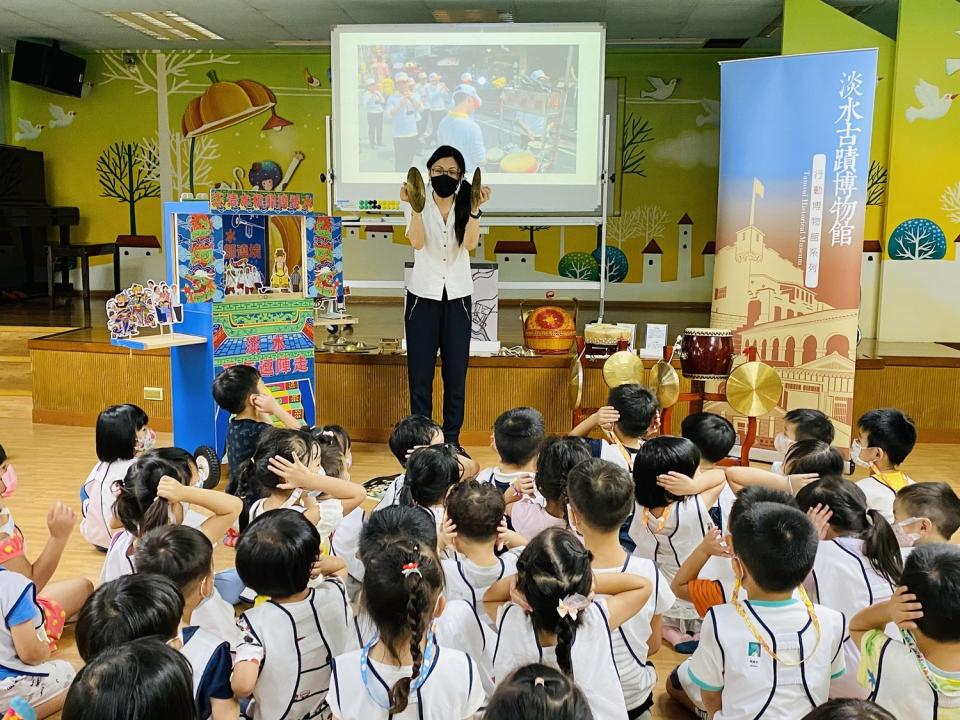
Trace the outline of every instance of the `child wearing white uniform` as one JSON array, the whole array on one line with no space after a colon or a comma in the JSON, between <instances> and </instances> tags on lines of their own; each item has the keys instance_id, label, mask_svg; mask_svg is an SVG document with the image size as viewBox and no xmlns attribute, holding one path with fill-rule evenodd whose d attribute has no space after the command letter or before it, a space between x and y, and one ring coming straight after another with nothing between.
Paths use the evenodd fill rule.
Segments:
<instances>
[{"instance_id":1,"label":"child wearing white uniform","mask_svg":"<svg viewBox=\"0 0 960 720\"><path fill-rule=\"evenodd\" d=\"M151 529L169 524L182 524L191 504L199 506L210 513L198 529L213 543L218 542L232 525L242 509L242 501L225 493L194 487L198 479L195 461L187 452L179 450L185 457L190 459L191 477L186 477L178 466L160 457L159 451L151 451L141 454L130 467L121 486L114 509L115 515L125 528L113 537L104 562L100 579L101 584L135 571L132 558L137 540ZM176 449L164 448L167 454ZM186 463L177 463L186 468Z\"/></svg>"},{"instance_id":2,"label":"child wearing white uniform","mask_svg":"<svg viewBox=\"0 0 960 720\"><path fill-rule=\"evenodd\" d=\"M707 509L715 504L723 487L722 473L714 471L722 481L699 495L678 496L666 491L658 482L660 476L670 474L692 478L699 471L700 453L691 441L684 438L660 436L644 443L637 455L632 469L636 502L634 516L628 533L636 545L633 555L653 561L671 581L683 563L703 539L712 523ZM679 600L664 616L663 636L678 652L689 653L694 649L699 629L699 618L690 602Z\"/></svg>"},{"instance_id":3,"label":"child wearing white uniform","mask_svg":"<svg viewBox=\"0 0 960 720\"><path fill-rule=\"evenodd\" d=\"M293 512L269 512L253 521L241 536L237 546L237 571L244 582L258 593L271 599L245 612L237 622L244 637L237 649L232 685L237 698L253 697L245 715L254 720L279 720L329 715L326 705L333 657L356 646L357 641L353 614L343 586L338 580L328 580L316 588L309 587L311 569L320 554L321 540L315 528L302 514Z\"/></svg>"},{"instance_id":4,"label":"child wearing white uniform","mask_svg":"<svg viewBox=\"0 0 960 720\"><path fill-rule=\"evenodd\" d=\"M446 499L447 516L456 535L454 556L442 559L445 582L444 593L447 601L466 600L481 616L486 617L482 604L483 594L494 582L515 574L519 549L496 555L505 508L503 495L494 485L471 480L465 480L456 484L450 491ZM518 541L516 533L504 531L503 539L509 547ZM524 545L521 537L518 545Z\"/></svg>"},{"instance_id":5,"label":"child wearing white uniform","mask_svg":"<svg viewBox=\"0 0 960 720\"><path fill-rule=\"evenodd\" d=\"M499 636L494 653L494 675L501 679L517 668L533 661L556 667L576 681L584 691L596 720L622 720L628 717L613 652L611 633L644 608L652 593L652 584L644 578L630 574L604 574L594 577L588 552L571 531L552 527L535 537L521 554L516 575L498 582L487 591L484 599L491 616L496 618ZM604 600L593 600L594 586L597 593L608 597Z\"/></svg>"},{"instance_id":6,"label":"child wearing white uniform","mask_svg":"<svg viewBox=\"0 0 960 720\"><path fill-rule=\"evenodd\" d=\"M849 618L870 605L890 598L902 571L902 556L894 531L877 509L867 509L865 496L858 486L840 478L824 478L806 486L796 495L800 509L809 512L825 508L831 513L823 530L824 539L820 542L814 567L806 583L815 601L840 612ZM866 697L851 671L850 676L835 684L832 694L836 696ZM845 646L847 664L852 669L859 665L859 650L855 643L847 642Z\"/></svg>"},{"instance_id":7,"label":"child wearing white uniform","mask_svg":"<svg viewBox=\"0 0 960 720\"><path fill-rule=\"evenodd\" d=\"M96 449L98 461L81 487L80 494L83 518L80 525L81 534L86 540L99 549L106 551L115 532L113 525L113 509L119 486L138 452L151 450L156 435L148 425L149 419L146 413L134 404L109 406L99 414L96 427Z\"/></svg>"},{"instance_id":8,"label":"child wearing white uniform","mask_svg":"<svg viewBox=\"0 0 960 720\"><path fill-rule=\"evenodd\" d=\"M851 458L857 465L871 469L872 475L856 483L864 493L869 507L880 511L889 523L894 522L893 505L897 492L903 487L913 483L912 479L900 470L900 466L911 452L917 440L916 427L911 419L899 410L886 408L868 411L857 422L859 436L851 445Z\"/></svg>"},{"instance_id":9,"label":"child wearing white uniform","mask_svg":"<svg viewBox=\"0 0 960 720\"><path fill-rule=\"evenodd\" d=\"M571 431L570 435L585 437L598 428L602 429L609 439L588 439L592 455L631 470L636 453L643 443L645 437L658 431L660 421L657 401L648 389L638 384L623 384L610 390L607 404L582 422Z\"/></svg>"},{"instance_id":10,"label":"child wearing white uniform","mask_svg":"<svg viewBox=\"0 0 960 720\"><path fill-rule=\"evenodd\" d=\"M708 716L718 720L743 720L760 717L776 720L796 720L828 699L831 679L840 677L845 671L842 647L847 625L841 613L809 602L804 593L799 601L793 595L812 567L817 551L817 533L811 522L799 510L776 503L760 502L750 507L732 521L732 547L749 600L741 600L736 592L732 603L710 608L704 620L700 643L688 666L688 678L701 688Z\"/></svg>"},{"instance_id":11,"label":"child wearing white uniform","mask_svg":"<svg viewBox=\"0 0 960 720\"><path fill-rule=\"evenodd\" d=\"M0 567L0 612L5 620L0 626L0 711L5 712L14 697L19 696L27 700L39 718L48 717L62 708L66 692L75 674L74 668L67 662L60 660L50 660L50 647L44 628L44 613L36 601L36 592L33 583L23 576Z\"/></svg>"},{"instance_id":12,"label":"child wearing white uniform","mask_svg":"<svg viewBox=\"0 0 960 720\"><path fill-rule=\"evenodd\" d=\"M443 574L434 546L409 537L395 537L390 541L361 554L366 568L361 605L377 630L361 649L338 656L334 664L331 689L328 697L333 717L342 720L415 719L448 720L472 718L483 703L484 692L477 666L468 654L439 645L432 629L433 619L442 613L445 604L442 596Z\"/></svg>"},{"instance_id":13,"label":"child wearing white uniform","mask_svg":"<svg viewBox=\"0 0 960 720\"><path fill-rule=\"evenodd\" d=\"M631 718L647 718L653 703L652 691L657 681L656 671L647 658L660 648L662 614L673 607L676 599L667 580L652 561L631 556L621 548L619 536L620 528L633 509L634 488L631 476L620 467L606 461L592 459L573 468L568 476L569 511L572 525L582 535L585 547L593 554L592 565L595 574L631 574L645 578L654 588L649 600L637 614L622 624L613 634L613 651L625 703Z\"/></svg>"},{"instance_id":14,"label":"child wearing white uniform","mask_svg":"<svg viewBox=\"0 0 960 720\"><path fill-rule=\"evenodd\" d=\"M870 699L891 712L895 717L922 720L944 720L960 715L960 603L960 549L953 545L935 544L918 547L907 558L899 587L891 599L863 610L851 620L851 635L862 651L858 680L871 692ZM894 622L901 628L893 640L885 631Z\"/></svg>"},{"instance_id":15,"label":"child wearing white uniform","mask_svg":"<svg viewBox=\"0 0 960 720\"><path fill-rule=\"evenodd\" d=\"M544 420L540 412L531 407L519 407L504 412L495 420L491 438L492 448L499 456L499 466L486 469L477 474L477 481L494 483L501 492L505 491L520 478L535 472L539 452L545 436Z\"/></svg>"}]
</instances>

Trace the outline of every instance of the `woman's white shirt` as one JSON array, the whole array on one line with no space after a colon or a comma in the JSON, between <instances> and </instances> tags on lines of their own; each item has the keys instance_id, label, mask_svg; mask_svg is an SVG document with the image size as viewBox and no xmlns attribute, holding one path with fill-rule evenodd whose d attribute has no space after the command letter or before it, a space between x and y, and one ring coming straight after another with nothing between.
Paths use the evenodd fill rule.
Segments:
<instances>
[{"instance_id":1,"label":"woman's white shirt","mask_svg":"<svg viewBox=\"0 0 960 720\"><path fill-rule=\"evenodd\" d=\"M441 300L445 289L449 300L470 296L473 290L469 253L457 240L455 228L455 209L451 207L445 222L428 185L426 189L427 198L422 215L424 231L424 246L414 253L414 265L407 289L412 295L437 301ZM412 217L412 212L408 204L405 209L408 236Z\"/></svg>"}]
</instances>

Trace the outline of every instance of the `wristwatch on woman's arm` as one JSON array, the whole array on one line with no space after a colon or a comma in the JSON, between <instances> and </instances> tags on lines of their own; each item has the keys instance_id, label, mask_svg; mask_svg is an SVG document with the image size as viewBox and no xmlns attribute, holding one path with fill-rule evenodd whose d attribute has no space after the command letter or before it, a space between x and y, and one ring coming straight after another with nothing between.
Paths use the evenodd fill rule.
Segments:
<instances>
[{"instance_id":1,"label":"wristwatch on woman's arm","mask_svg":"<svg viewBox=\"0 0 960 720\"><path fill-rule=\"evenodd\" d=\"M482 209L478 209L475 215L472 211L469 216L474 219L479 219L483 214L483 213Z\"/></svg>"}]
</instances>

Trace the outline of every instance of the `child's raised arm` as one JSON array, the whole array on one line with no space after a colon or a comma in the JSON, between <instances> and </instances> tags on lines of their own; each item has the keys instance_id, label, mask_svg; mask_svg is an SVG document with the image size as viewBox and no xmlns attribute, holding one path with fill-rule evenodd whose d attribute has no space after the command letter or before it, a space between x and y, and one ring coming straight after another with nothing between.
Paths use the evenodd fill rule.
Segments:
<instances>
[{"instance_id":1,"label":"child's raised arm","mask_svg":"<svg viewBox=\"0 0 960 720\"><path fill-rule=\"evenodd\" d=\"M361 505L366 498L366 491L363 486L347 480L325 475L319 475L308 468L295 456L292 462L281 456L277 455L269 459L269 469L285 482L277 487L282 490L297 489L320 491L342 502L344 516Z\"/></svg>"},{"instance_id":2,"label":"child's raised arm","mask_svg":"<svg viewBox=\"0 0 960 720\"><path fill-rule=\"evenodd\" d=\"M496 623L499 610L501 605L510 600L514 589L515 589L516 576L510 576L500 579L488 588L483 597L483 602L485 610L494 623Z\"/></svg>"},{"instance_id":3,"label":"child's raised arm","mask_svg":"<svg viewBox=\"0 0 960 720\"><path fill-rule=\"evenodd\" d=\"M568 433L571 436L586 437L597 427L607 426L612 425L619 420L619 412L611 406L604 406L589 416Z\"/></svg>"},{"instance_id":4,"label":"child's raised arm","mask_svg":"<svg viewBox=\"0 0 960 720\"><path fill-rule=\"evenodd\" d=\"M688 586L691 582L699 579L699 574L711 557L732 557L732 553L723 542L720 531L716 528L710 528L702 541L687 558L677 572L671 584L671 589L678 598L687 601L692 601ZM722 595L719 602L723 602Z\"/></svg>"},{"instance_id":5,"label":"child's raised arm","mask_svg":"<svg viewBox=\"0 0 960 720\"><path fill-rule=\"evenodd\" d=\"M198 528L215 546L238 518L244 507L240 498L222 492L184 485L169 476L163 476L159 482L157 490L157 497L162 498L171 503L185 502L204 508L213 514Z\"/></svg>"},{"instance_id":6,"label":"child's raised arm","mask_svg":"<svg viewBox=\"0 0 960 720\"><path fill-rule=\"evenodd\" d=\"M272 394L267 394L254 396L254 405L259 412L276 417L286 428L296 430L302 429L303 425L302 421L296 419L288 412L282 408Z\"/></svg>"},{"instance_id":7,"label":"child's raised arm","mask_svg":"<svg viewBox=\"0 0 960 720\"><path fill-rule=\"evenodd\" d=\"M906 587L900 586L895 591L890 599L868 607L853 616L850 622L850 634L859 649L864 633L873 630L883 630L888 623L895 623L900 629L909 630L917 628L915 620L923 617L922 605L917 600L916 596L908 591Z\"/></svg>"},{"instance_id":8,"label":"child's raised arm","mask_svg":"<svg viewBox=\"0 0 960 720\"><path fill-rule=\"evenodd\" d=\"M679 497L699 495L704 505L709 508L715 505L726 484L726 477L723 469L715 468L698 474L692 478L681 473L673 471L658 476L656 483L672 494Z\"/></svg>"},{"instance_id":9,"label":"child's raised arm","mask_svg":"<svg viewBox=\"0 0 960 720\"><path fill-rule=\"evenodd\" d=\"M647 579L641 576L630 573L605 573L594 575L594 589L596 593L609 596L606 600L608 611L608 622L610 630L614 630L641 611L653 593L653 584Z\"/></svg>"},{"instance_id":10,"label":"child's raised arm","mask_svg":"<svg viewBox=\"0 0 960 720\"><path fill-rule=\"evenodd\" d=\"M794 494L807 484L819 478L817 473L795 474L787 476L758 468L738 466L725 467L727 480L734 492L738 492L745 487L754 486L763 486Z\"/></svg>"}]
</instances>

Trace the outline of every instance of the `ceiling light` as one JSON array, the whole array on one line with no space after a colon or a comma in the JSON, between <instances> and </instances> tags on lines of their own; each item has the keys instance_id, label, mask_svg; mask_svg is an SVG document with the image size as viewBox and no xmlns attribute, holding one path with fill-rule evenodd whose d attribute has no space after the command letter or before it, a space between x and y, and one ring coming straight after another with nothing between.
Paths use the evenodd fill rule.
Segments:
<instances>
[{"instance_id":1,"label":"ceiling light","mask_svg":"<svg viewBox=\"0 0 960 720\"><path fill-rule=\"evenodd\" d=\"M275 47L279 48L288 47L329 47L331 44L329 40L277 40L270 43Z\"/></svg>"},{"instance_id":2,"label":"ceiling light","mask_svg":"<svg viewBox=\"0 0 960 720\"><path fill-rule=\"evenodd\" d=\"M450 9L436 9L432 11L433 19L439 23L493 23L504 22L509 23L515 21L512 11L503 9L489 8L468 9L460 8L452 8Z\"/></svg>"},{"instance_id":3,"label":"ceiling light","mask_svg":"<svg viewBox=\"0 0 960 720\"><path fill-rule=\"evenodd\" d=\"M103 15L125 26L159 40L186 40L190 41L205 40L224 40L222 36L174 11L156 11L150 12L132 11L121 11L117 12L104 12Z\"/></svg>"},{"instance_id":4,"label":"ceiling light","mask_svg":"<svg viewBox=\"0 0 960 720\"><path fill-rule=\"evenodd\" d=\"M607 40L607 45L630 46L660 46L664 47L687 46L691 46L702 47L707 38L640 38L636 39Z\"/></svg>"}]
</instances>

